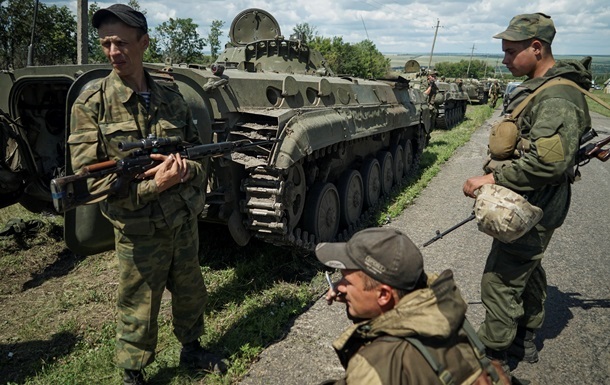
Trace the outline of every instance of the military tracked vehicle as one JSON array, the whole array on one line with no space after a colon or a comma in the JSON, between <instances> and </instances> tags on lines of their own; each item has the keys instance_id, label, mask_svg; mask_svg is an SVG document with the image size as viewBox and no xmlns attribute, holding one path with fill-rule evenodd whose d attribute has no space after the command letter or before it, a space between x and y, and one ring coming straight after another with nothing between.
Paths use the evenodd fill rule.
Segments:
<instances>
[{"instance_id":1,"label":"military tracked vehicle","mask_svg":"<svg viewBox=\"0 0 610 385\"><path fill-rule=\"evenodd\" d=\"M433 115L421 91L410 86L407 78L376 80L334 76L321 54L299 39L285 38L273 16L261 9L248 9L236 16L230 28L230 42L212 66L144 64L157 81L176 84L188 103L203 143L243 140L276 139L266 145L209 159L206 206L200 220L226 225L235 241L245 246L253 236L274 244L311 250L319 242L346 238L360 225L363 214L391 192L392 187L417 170L428 135L433 126ZM52 178L73 173L65 143L69 134L70 108L79 94L109 73L110 65L62 65L8 70L0 72L0 126L4 144L0 166L2 206L18 202L32 211L52 210L49 182ZM78 207L65 213L65 241L73 251L87 255L111 249L114 244L110 225L101 214L96 203Z\"/></svg>"},{"instance_id":2,"label":"military tracked vehicle","mask_svg":"<svg viewBox=\"0 0 610 385\"><path fill-rule=\"evenodd\" d=\"M437 80L436 82L438 89L437 94L430 104L433 110L435 128L444 129L449 129L460 123L464 119L468 100L468 96L465 90L456 83L451 81ZM413 88L419 89L423 92L428 87L427 74L416 60L408 60L405 64L403 71L411 83Z\"/></svg>"}]
</instances>

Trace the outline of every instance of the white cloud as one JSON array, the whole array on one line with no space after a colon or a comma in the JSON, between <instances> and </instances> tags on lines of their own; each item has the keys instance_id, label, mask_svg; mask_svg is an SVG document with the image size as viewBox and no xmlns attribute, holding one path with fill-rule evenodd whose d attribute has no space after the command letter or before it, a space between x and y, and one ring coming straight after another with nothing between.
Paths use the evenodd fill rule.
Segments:
<instances>
[{"instance_id":1,"label":"white cloud","mask_svg":"<svg viewBox=\"0 0 610 385\"><path fill-rule=\"evenodd\" d=\"M170 18L191 18L199 27L199 34L206 35L213 20L225 21L223 43L228 41L229 28L235 16L246 8L259 8L271 13L278 22L284 36L289 36L297 23L308 23L316 28L319 34L327 37L342 36L345 42L357 43L369 37L381 52L421 53L430 52L434 35L434 29L438 19L440 23L434 52L459 53L469 53L473 46L476 54L500 54L500 43L491 36L503 30L514 15L521 13L543 12L549 14L555 22L557 33L553 46L554 53L564 55L610 55L610 3L606 0L539 0L502 2L495 0L446 0L437 2L400 0L387 1L383 0L316 0L292 2L283 1L239 0L229 2L217 0L181 0L172 2L140 1L141 8L146 9L150 27L154 27ZM68 4L75 11L76 1L67 2L60 0L51 3ZM101 7L109 6L114 2L98 2Z\"/></svg>"}]
</instances>

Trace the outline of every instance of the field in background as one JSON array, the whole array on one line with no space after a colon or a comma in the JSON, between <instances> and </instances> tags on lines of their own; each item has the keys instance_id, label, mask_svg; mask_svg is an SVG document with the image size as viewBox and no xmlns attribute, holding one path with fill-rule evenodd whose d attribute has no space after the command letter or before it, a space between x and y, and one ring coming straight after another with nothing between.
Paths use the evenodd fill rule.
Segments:
<instances>
[{"instance_id":1,"label":"field in background","mask_svg":"<svg viewBox=\"0 0 610 385\"><path fill-rule=\"evenodd\" d=\"M390 65L393 69L404 68L405 63L409 60L417 60L422 67L427 67L430 61L430 53L421 53L417 54L388 54L384 55L390 60ZM502 63L503 56L500 52L496 54L474 54L471 60L478 60L486 62L489 66L495 69L495 73L491 73L489 77L496 77L501 78L505 76L510 76L510 73ZM605 80L610 78L610 55L598 55L593 57L592 66L593 77L600 76ZM470 55L466 54L461 54L463 55L435 53L432 58L431 64L433 67L436 63L443 62L447 62L454 63L463 60L470 60ZM555 55L555 58L560 60L564 59L573 59L580 60L584 56Z\"/></svg>"}]
</instances>

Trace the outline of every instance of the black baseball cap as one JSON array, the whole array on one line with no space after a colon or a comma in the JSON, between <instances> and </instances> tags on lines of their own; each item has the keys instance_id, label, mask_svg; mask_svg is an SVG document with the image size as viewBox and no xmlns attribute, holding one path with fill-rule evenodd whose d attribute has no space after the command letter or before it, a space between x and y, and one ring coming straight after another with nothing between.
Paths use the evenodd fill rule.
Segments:
<instances>
[{"instance_id":1,"label":"black baseball cap","mask_svg":"<svg viewBox=\"0 0 610 385\"><path fill-rule=\"evenodd\" d=\"M107 8L96 11L92 18L92 24L94 28L99 28L99 27L104 19L109 16L115 16L128 26L141 29L146 34L148 30L146 18L142 13L124 4L114 4Z\"/></svg>"},{"instance_id":2,"label":"black baseball cap","mask_svg":"<svg viewBox=\"0 0 610 385\"><path fill-rule=\"evenodd\" d=\"M388 227L379 227L377 228L370 228L357 232L348 242L322 243L318 244L315 250L316 257L326 266L339 269L361 270L371 277L382 283L389 285L396 289L411 290L415 288L423 272L423 257L417 246L404 234L396 229Z\"/></svg>"}]
</instances>

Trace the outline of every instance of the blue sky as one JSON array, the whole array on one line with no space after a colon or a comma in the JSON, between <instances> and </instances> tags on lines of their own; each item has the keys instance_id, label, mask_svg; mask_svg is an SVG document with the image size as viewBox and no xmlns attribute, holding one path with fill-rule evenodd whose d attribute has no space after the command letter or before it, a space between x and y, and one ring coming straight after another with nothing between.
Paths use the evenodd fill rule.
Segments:
<instances>
[{"instance_id":1,"label":"blue sky","mask_svg":"<svg viewBox=\"0 0 610 385\"><path fill-rule=\"evenodd\" d=\"M227 43L229 28L234 17L246 8L260 8L272 14L279 24L283 35L289 36L296 24L307 23L315 28L318 34L325 37L342 36L345 42L356 43L369 37L382 53L400 53L405 54L430 52L438 20L439 26L434 53L501 54L501 43L493 35L505 29L512 16L521 13L543 12L551 16L555 23L557 32L553 45L554 53L560 55L610 55L610 0L537 0L527 1L471 0L419 1L349 0L266 1L252 0L180 0L168 2L140 0L140 6L146 11L149 24L153 28L169 18L192 18L202 36L207 36L212 20L224 21L222 44ZM64 5L76 12L76 0L48 1L41 0L46 3ZM97 1L99 6L105 7L114 3Z\"/></svg>"}]
</instances>

